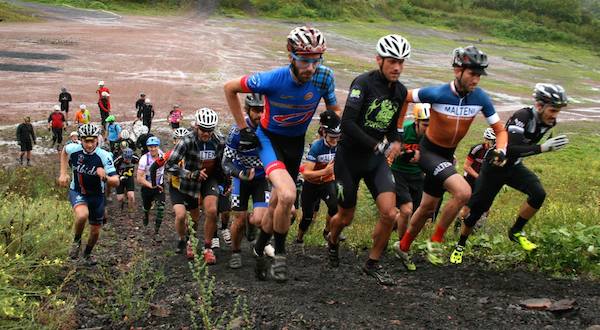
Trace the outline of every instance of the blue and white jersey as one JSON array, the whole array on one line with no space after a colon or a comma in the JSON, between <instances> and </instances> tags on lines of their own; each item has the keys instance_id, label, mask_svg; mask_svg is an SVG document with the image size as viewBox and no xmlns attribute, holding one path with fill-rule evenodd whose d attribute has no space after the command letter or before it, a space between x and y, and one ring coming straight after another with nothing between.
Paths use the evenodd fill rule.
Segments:
<instances>
[{"instance_id":1,"label":"blue and white jersey","mask_svg":"<svg viewBox=\"0 0 600 330\"><path fill-rule=\"evenodd\" d=\"M255 178L261 178L265 176L265 173L263 165L259 157L259 152L258 148L252 150L244 151L239 151L240 132L237 126L233 125L228 136L224 152L224 156L230 159L238 171L247 170L254 168L255 170ZM252 126L249 118L246 118L246 125L255 130Z\"/></svg>"},{"instance_id":2,"label":"blue and white jersey","mask_svg":"<svg viewBox=\"0 0 600 330\"><path fill-rule=\"evenodd\" d=\"M68 156L69 162L72 169L72 180L70 185L70 189L75 191L82 195L88 196L93 195L100 195L104 193L104 184L97 175L97 168L103 168L107 176L118 175L114 166L112 155L108 152L98 147L91 153L85 152L82 145L73 143L65 146L64 149Z\"/></svg>"},{"instance_id":3,"label":"blue and white jersey","mask_svg":"<svg viewBox=\"0 0 600 330\"><path fill-rule=\"evenodd\" d=\"M327 144L323 138L321 138L312 144L308 153L306 157L306 161L315 163L314 169L315 171L320 170L326 167L329 163L335 159L335 155L337 150L337 146L332 147ZM313 179L306 179L306 181L317 184L320 184L328 182L333 181L335 178L333 174Z\"/></svg>"},{"instance_id":4,"label":"blue and white jersey","mask_svg":"<svg viewBox=\"0 0 600 330\"><path fill-rule=\"evenodd\" d=\"M259 93L264 95L265 99L264 112L260 122L262 128L279 135L290 136L300 136L304 135L318 106L319 102L323 98L327 105L335 105L337 101L335 95L335 83L332 69L321 65L316 70L311 80L305 83L300 83L294 79L290 66L280 67L270 71L256 73L244 76L241 80L242 90L246 93Z\"/></svg>"}]
</instances>

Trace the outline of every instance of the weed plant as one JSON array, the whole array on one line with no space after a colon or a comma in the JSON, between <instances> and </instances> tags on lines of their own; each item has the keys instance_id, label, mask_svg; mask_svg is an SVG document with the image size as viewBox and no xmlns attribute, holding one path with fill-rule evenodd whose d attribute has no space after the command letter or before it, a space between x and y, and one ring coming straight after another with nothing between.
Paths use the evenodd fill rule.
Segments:
<instances>
[{"instance_id":1,"label":"weed plant","mask_svg":"<svg viewBox=\"0 0 600 330\"><path fill-rule=\"evenodd\" d=\"M47 170L40 168L28 168L13 170L0 170L0 247L0 328L37 328L45 326L52 328L59 328L72 323L73 299L62 296L61 287L65 274L64 265L71 236L71 228L72 218L70 206L54 187L52 174Z\"/></svg>"}]
</instances>

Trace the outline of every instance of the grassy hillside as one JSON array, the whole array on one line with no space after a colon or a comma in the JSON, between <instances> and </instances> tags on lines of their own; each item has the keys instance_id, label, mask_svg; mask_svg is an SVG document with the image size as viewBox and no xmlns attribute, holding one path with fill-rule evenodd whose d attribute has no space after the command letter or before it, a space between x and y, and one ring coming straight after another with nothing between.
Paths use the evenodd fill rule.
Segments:
<instances>
[{"instance_id":1,"label":"grassy hillside","mask_svg":"<svg viewBox=\"0 0 600 330\"><path fill-rule=\"evenodd\" d=\"M23 8L12 5L2 1L0 1L0 23L7 22L33 22L38 20L36 17L32 16L32 13Z\"/></svg>"},{"instance_id":2,"label":"grassy hillside","mask_svg":"<svg viewBox=\"0 0 600 330\"><path fill-rule=\"evenodd\" d=\"M247 14L270 17L304 20L369 21L389 21L399 24L409 21L465 32L475 32L488 34L492 36L517 40L573 44L583 44L596 48L600 46L600 35L596 33L600 25L600 21L591 9L590 1L576 0L567 2L558 0L519 1L499 0L372 0L366 1L356 0L317 1L313 0L222 0L220 4L221 13L233 15Z\"/></svg>"},{"instance_id":3,"label":"grassy hillside","mask_svg":"<svg viewBox=\"0 0 600 330\"><path fill-rule=\"evenodd\" d=\"M111 11L128 14L143 15L163 15L174 14L188 9L196 3L196 0L32 0L36 2L57 5L66 5L75 7Z\"/></svg>"}]
</instances>

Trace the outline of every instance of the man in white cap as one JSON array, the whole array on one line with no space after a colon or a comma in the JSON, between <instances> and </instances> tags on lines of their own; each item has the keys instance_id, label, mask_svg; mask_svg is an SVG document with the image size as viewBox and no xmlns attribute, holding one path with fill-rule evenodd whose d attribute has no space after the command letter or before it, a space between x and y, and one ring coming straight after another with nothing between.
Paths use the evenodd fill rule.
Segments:
<instances>
[{"instance_id":1,"label":"man in white cap","mask_svg":"<svg viewBox=\"0 0 600 330\"><path fill-rule=\"evenodd\" d=\"M64 115L61 111L61 107L58 105L54 105L54 111L49 115L48 120L48 130L52 130L51 131L53 135L52 140L52 148L57 142L56 149L61 150L63 139L63 129L65 128L65 124L66 120Z\"/></svg>"}]
</instances>

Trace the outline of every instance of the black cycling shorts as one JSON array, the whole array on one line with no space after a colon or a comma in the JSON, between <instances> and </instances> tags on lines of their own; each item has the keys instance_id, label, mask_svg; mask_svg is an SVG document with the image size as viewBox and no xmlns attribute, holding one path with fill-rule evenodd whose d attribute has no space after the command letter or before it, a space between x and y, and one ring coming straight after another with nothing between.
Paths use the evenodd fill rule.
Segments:
<instances>
[{"instance_id":1,"label":"black cycling shorts","mask_svg":"<svg viewBox=\"0 0 600 330\"><path fill-rule=\"evenodd\" d=\"M268 207L268 205L270 194L270 188L267 180L263 176L263 178L254 179L250 181L244 181L234 177L232 182L231 203L232 211L247 211L250 197L252 197L253 204L253 208L264 207Z\"/></svg>"},{"instance_id":2,"label":"black cycling shorts","mask_svg":"<svg viewBox=\"0 0 600 330\"><path fill-rule=\"evenodd\" d=\"M357 194L359 187L360 180L363 179L373 198L376 199L379 194L385 192L395 192L394 178L388 165L384 155L366 155L363 153L355 153L350 150L346 151L343 145L339 145L335 158L334 169L338 191L338 205L345 209L354 208L357 202Z\"/></svg>"},{"instance_id":3,"label":"black cycling shorts","mask_svg":"<svg viewBox=\"0 0 600 330\"><path fill-rule=\"evenodd\" d=\"M505 184L523 193L528 195L528 202L533 208L540 209L545 198L545 191L538 177L521 163L502 167L495 166L485 162L482 166L479 176L475 183L475 189L467 205L472 209L468 218L472 219L468 225L473 226L483 213L490 209L496 196L500 190Z\"/></svg>"},{"instance_id":4,"label":"black cycling shorts","mask_svg":"<svg viewBox=\"0 0 600 330\"><path fill-rule=\"evenodd\" d=\"M142 203L144 210L150 210L153 202L162 203L164 206L165 200L165 195L163 191L156 189L146 188L148 187L142 187L141 190Z\"/></svg>"},{"instance_id":5,"label":"black cycling shorts","mask_svg":"<svg viewBox=\"0 0 600 330\"><path fill-rule=\"evenodd\" d=\"M218 213L222 213L231 211L231 206L230 197L229 195L219 194L218 197L218 204L217 211Z\"/></svg>"},{"instance_id":6,"label":"black cycling shorts","mask_svg":"<svg viewBox=\"0 0 600 330\"><path fill-rule=\"evenodd\" d=\"M455 174L458 174L453 163L455 148L447 148L439 146L429 141L425 135L420 144L420 156L419 165L425 174L423 191L434 197L441 198L445 189L443 185L446 179Z\"/></svg>"},{"instance_id":7,"label":"black cycling shorts","mask_svg":"<svg viewBox=\"0 0 600 330\"><path fill-rule=\"evenodd\" d=\"M304 148L305 136L286 136L275 134L263 128L259 127L256 132L258 137L261 142L261 147L259 153L260 158L267 170L274 162L278 161L282 162L285 166L292 179L296 181L298 174L300 165L304 152Z\"/></svg>"},{"instance_id":8,"label":"black cycling shorts","mask_svg":"<svg viewBox=\"0 0 600 330\"><path fill-rule=\"evenodd\" d=\"M135 191L134 179L132 176L128 176L126 180L122 180L119 185L116 189L117 194L124 194L126 190L127 192L131 191Z\"/></svg>"},{"instance_id":9,"label":"black cycling shorts","mask_svg":"<svg viewBox=\"0 0 600 330\"><path fill-rule=\"evenodd\" d=\"M328 210L328 215L333 217L337 212L337 193L335 181L333 181L321 184L316 184L305 181L303 187L301 195L302 201L302 213L304 219L312 219L315 212L318 211L318 206L322 200L326 203Z\"/></svg>"},{"instance_id":10,"label":"black cycling shorts","mask_svg":"<svg viewBox=\"0 0 600 330\"><path fill-rule=\"evenodd\" d=\"M181 192L176 188L169 184L169 193L172 205L184 205L187 211L194 210L199 208L199 201L197 197L192 196L185 194Z\"/></svg>"},{"instance_id":11,"label":"black cycling shorts","mask_svg":"<svg viewBox=\"0 0 600 330\"><path fill-rule=\"evenodd\" d=\"M416 174L411 174L405 173L398 171L392 170L394 177L396 190L396 205L398 208L405 203L412 202L413 207L413 211L417 209L420 204L422 196L424 180L424 176L422 173Z\"/></svg>"}]
</instances>

